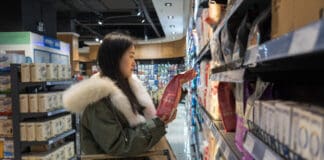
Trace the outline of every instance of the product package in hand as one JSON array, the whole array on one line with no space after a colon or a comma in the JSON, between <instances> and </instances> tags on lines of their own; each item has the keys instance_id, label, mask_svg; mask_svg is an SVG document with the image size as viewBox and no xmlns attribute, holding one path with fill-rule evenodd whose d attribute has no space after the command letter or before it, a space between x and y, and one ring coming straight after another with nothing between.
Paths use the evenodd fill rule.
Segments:
<instances>
[{"instance_id":1,"label":"product package in hand","mask_svg":"<svg viewBox=\"0 0 324 160\"><path fill-rule=\"evenodd\" d=\"M168 84L165 89L157 109L157 116L165 120L169 120L173 115L175 112L181 97L182 88L182 84L183 84L193 79L197 74L195 70L193 69L192 69L174 76Z\"/></svg>"}]
</instances>

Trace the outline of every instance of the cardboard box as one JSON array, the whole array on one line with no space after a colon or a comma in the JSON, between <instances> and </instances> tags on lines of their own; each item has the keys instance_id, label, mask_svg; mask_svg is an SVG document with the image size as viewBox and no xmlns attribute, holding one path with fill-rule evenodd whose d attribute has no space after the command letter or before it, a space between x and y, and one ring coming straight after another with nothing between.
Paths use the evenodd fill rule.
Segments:
<instances>
[{"instance_id":1,"label":"cardboard box","mask_svg":"<svg viewBox=\"0 0 324 160\"><path fill-rule=\"evenodd\" d=\"M272 23L271 27L272 30L271 37L274 38L281 36L286 33L293 31L308 24L318 20L321 18L321 14L323 14L324 2L323 0L312 0L308 1L302 0L272 0Z\"/></svg>"}]
</instances>

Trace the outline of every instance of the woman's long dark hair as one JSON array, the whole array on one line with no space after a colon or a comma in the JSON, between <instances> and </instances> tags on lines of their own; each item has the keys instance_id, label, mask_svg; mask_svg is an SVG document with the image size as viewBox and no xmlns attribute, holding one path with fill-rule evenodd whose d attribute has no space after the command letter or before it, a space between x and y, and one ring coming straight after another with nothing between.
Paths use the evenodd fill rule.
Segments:
<instances>
[{"instance_id":1,"label":"woman's long dark hair","mask_svg":"<svg viewBox=\"0 0 324 160\"><path fill-rule=\"evenodd\" d=\"M134 45L133 39L125 34L117 32L113 32L108 34L107 34L103 40L103 41L99 48L98 53L97 59L99 67L100 67L101 73L102 76L106 76L113 80L116 84L128 98L131 104L132 110L134 113L138 112L143 115L142 109L143 111L143 109L139 103L132 90L131 89L127 78L123 77L123 76L120 69L120 64L123 54L125 54L127 49Z\"/></svg>"}]
</instances>

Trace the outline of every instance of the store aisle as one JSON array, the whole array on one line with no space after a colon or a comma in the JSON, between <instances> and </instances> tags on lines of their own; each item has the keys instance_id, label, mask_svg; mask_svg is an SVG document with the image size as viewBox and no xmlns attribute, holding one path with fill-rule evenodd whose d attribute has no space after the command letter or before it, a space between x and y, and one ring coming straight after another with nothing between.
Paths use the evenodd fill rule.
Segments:
<instances>
[{"instance_id":1,"label":"store aisle","mask_svg":"<svg viewBox=\"0 0 324 160\"><path fill-rule=\"evenodd\" d=\"M188 127L186 120L187 114L186 115L185 105L181 102L178 107L176 119L171 123L169 125L167 129L167 134L166 136L178 160L191 160L190 155L190 149Z\"/></svg>"}]
</instances>

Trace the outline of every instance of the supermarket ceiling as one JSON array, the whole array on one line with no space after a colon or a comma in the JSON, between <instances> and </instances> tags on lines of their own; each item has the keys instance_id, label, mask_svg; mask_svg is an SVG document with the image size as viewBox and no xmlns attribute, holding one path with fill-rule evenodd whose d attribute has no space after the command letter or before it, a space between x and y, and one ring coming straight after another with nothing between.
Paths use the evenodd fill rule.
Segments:
<instances>
[{"instance_id":1,"label":"supermarket ceiling","mask_svg":"<svg viewBox=\"0 0 324 160\"><path fill-rule=\"evenodd\" d=\"M57 30L58 32L67 30L65 28L70 26L80 35L79 40L89 42L95 42L96 38L102 39L105 34L115 30L119 30L127 32L138 39L140 43L149 43L173 41L183 38L186 33L186 28L188 25L190 6L191 1L187 0L58 0L55 4L57 11Z\"/></svg>"}]
</instances>

